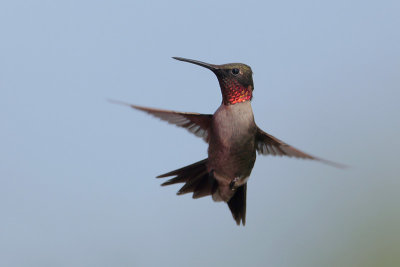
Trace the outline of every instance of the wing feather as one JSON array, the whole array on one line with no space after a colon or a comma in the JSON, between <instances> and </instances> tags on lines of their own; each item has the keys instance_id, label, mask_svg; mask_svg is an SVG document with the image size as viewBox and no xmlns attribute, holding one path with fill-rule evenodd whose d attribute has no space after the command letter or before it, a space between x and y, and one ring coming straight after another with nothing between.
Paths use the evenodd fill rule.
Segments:
<instances>
[{"instance_id":1,"label":"wing feather","mask_svg":"<svg viewBox=\"0 0 400 267\"><path fill-rule=\"evenodd\" d=\"M166 121L171 124L175 124L175 125L186 129L197 136L203 138L204 141L208 142L208 130L211 124L212 116L211 114L205 114L185 112L181 112L159 109L144 107L136 105L126 103L118 101L110 100L111 102L115 103L129 106L135 109L140 110L160 119Z\"/></svg>"},{"instance_id":2,"label":"wing feather","mask_svg":"<svg viewBox=\"0 0 400 267\"><path fill-rule=\"evenodd\" d=\"M315 160L337 167L341 168L345 168L346 166L341 164L330 161L316 157L301 151L291 146L271 135L265 132L257 127L256 140L256 149L259 154L268 155L284 156L300 158L307 159Z\"/></svg>"}]
</instances>

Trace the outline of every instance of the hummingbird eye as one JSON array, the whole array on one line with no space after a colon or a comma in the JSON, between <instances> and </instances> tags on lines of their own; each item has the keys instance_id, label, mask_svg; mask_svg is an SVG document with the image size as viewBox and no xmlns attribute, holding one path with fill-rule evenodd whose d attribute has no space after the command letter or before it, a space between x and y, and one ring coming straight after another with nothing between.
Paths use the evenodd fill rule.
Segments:
<instances>
[{"instance_id":1,"label":"hummingbird eye","mask_svg":"<svg viewBox=\"0 0 400 267\"><path fill-rule=\"evenodd\" d=\"M233 68L231 71L233 75L236 75L240 73L238 72L240 72L238 68Z\"/></svg>"}]
</instances>

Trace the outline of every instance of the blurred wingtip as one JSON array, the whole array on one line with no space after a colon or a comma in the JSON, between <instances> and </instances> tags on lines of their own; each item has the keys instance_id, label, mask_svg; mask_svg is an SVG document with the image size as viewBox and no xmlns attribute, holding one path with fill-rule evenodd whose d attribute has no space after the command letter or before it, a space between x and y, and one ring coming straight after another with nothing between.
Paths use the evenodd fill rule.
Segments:
<instances>
[{"instance_id":1,"label":"blurred wingtip","mask_svg":"<svg viewBox=\"0 0 400 267\"><path fill-rule=\"evenodd\" d=\"M331 166L336 168L343 169L347 169L351 167L349 166L344 164L331 161L319 158L317 158L317 160L323 163Z\"/></svg>"},{"instance_id":2,"label":"blurred wingtip","mask_svg":"<svg viewBox=\"0 0 400 267\"><path fill-rule=\"evenodd\" d=\"M117 104L127 106L132 106L131 104L118 100L108 98L107 101L113 104Z\"/></svg>"},{"instance_id":3,"label":"blurred wingtip","mask_svg":"<svg viewBox=\"0 0 400 267\"><path fill-rule=\"evenodd\" d=\"M107 99L109 103L116 104L130 107L134 109L145 110L146 110L146 108L139 106L135 105L125 102L117 100L111 99Z\"/></svg>"}]
</instances>

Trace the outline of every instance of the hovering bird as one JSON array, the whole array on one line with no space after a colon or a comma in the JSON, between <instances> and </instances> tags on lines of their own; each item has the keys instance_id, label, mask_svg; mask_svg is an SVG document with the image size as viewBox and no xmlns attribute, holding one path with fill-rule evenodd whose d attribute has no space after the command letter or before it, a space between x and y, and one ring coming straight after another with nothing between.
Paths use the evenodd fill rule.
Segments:
<instances>
[{"instance_id":1,"label":"hovering bird","mask_svg":"<svg viewBox=\"0 0 400 267\"><path fill-rule=\"evenodd\" d=\"M247 183L256 159L256 151L260 154L294 157L315 160L341 167L339 164L309 155L291 146L260 129L255 123L251 103L254 87L251 68L247 65L240 63L234 63L219 65L210 64L195 60L178 57L172 57L177 60L192 63L209 69L216 75L220 85L222 96L222 104L214 114L204 114L163 110L122 103L117 101L112 101L143 111L177 126L185 128L208 143L208 158L184 167L158 176L157 178L175 176L163 183L162 186L180 183L184 183L183 187L176 193L180 195L193 192L194 199L210 195L214 201L223 201L227 203L234 219L238 225L245 225L246 219L246 195Z\"/></svg>"}]
</instances>

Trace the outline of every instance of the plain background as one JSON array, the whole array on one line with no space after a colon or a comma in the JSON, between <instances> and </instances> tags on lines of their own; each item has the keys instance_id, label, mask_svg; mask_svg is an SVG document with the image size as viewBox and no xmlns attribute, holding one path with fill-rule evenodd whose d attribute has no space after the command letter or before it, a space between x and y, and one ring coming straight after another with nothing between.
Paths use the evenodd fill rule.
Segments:
<instances>
[{"instance_id":1,"label":"plain background","mask_svg":"<svg viewBox=\"0 0 400 267\"><path fill-rule=\"evenodd\" d=\"M400 169L399 158L400 140L400 1L395 1L29 1L0 2L0 266L400 266ZM253 105L256 122L262 129L307 152L352 166L346 171L311 161L258 156L248 187L247 226L237 227L226 205L209 199L192 200L190 195L175 196L178 186L160 187L157 175L205 158L207 146L200 138L134 110L107 102L108 98L159 108L206 113L213 113L221 102L218 82L210 71L194 65L173 60L171 56L187 57L217 64L236 62L246 63L253 68L255 87Z\"/></svg>"}]
</instances>

